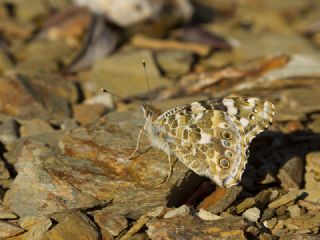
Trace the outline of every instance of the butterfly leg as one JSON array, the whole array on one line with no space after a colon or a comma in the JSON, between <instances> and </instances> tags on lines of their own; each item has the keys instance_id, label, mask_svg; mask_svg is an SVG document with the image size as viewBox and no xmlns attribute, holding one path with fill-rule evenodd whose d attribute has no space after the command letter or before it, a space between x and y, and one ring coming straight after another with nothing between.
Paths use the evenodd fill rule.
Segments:
<instances>
[{"instance_id":1,"label":"butterfly leg","mask_svg":"<svg viewBox=\"0 0 320 240\"><path fill-rule=\"evenodd\" d=\"M169 168L166 179L165 178L165 182L168 182L170 179L172 175L172 166L171 159L171 155L172 154L168 153L168 158Z\"/></svg>"},{"instance_id":2,"label":"butterfly leg","mask_svg":"<svg viewBox=\"0 0 320 240\"><path fill-rule=\"evenodd\" d=\"M139 148L140 138L141 140L142 133L146 132L145 131L142 127L139 132L138 138L137 140L136 147L134 151L128 158L129 160L135 158L136 153Z\"/></svg>"}]
</instances>

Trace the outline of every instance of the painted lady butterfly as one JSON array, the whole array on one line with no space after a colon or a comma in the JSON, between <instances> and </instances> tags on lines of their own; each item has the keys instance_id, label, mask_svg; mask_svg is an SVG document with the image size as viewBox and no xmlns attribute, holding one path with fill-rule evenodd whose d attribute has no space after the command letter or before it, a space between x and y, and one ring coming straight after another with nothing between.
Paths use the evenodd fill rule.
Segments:
<instances>
[{"instance_id":1,"label":"painted lady butterfly","mask_svg":"<svg viewBox=\"0 0 320 240\"><path fill-rule=\"evenodd\" d=\"M132 156L134 155L138 147L140 137L142 132L146 132L150 140L151 145L162 150L168 154L170 166L170 156L174 155L190 169L199 175L205 176L209 178L220 186L227 188L238 184L244 171L247 160L247 150L252 139L259 133L268 128L272 122L274 114L274 107L272 103L258 98L252 98L238 97L236 98L212 99L196 102L190 104L178 106L161 114L156 113L151 105L143 105L142 107L146 121L144 126L139 135L136 149Z\"/></svg>"}]
</instances>

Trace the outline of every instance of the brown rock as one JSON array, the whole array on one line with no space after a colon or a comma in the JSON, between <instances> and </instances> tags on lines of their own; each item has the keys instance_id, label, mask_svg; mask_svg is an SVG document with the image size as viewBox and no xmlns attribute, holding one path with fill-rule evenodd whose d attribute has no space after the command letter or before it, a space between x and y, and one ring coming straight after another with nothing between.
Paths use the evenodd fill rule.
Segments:
<instances>
[{"instance_id":1,"label":"brown rock","mask_svg":"<svg viewBox=\"0 0 320 240\"><path fill-rule=\"evenodd\" d=\"M301 215L301 211L300 207L296 204L290 206L286 209L289 211L291 218L299 217Z\"/></svg>"},{"instance_id":2,"label":"brown rock","mask_svg":"<svg viewBox=\"0 0 320 240\"><path fill-rule=\"evenodd\" d=\"M0 205L0 219L17 219L18 217L18 216L10 211L5 207L1 204Z\"/></svg>"},{"instance_id":3,"label":"brown rock","mask_svg":"<svg viewBox=\"0 0 320 240\"><path fill-rule=\"evenodd\" d=\"M200 209L197 215L197 216L203 220L210 221L222 219L224 217L222 217L218 215L212 214L212 213L203 209Z\"/></svg>"},{"instance_id":4,"label":"brown rock","mask_svg":"<svg viewBox=\"0 0 320 240\"><path fill-rule=\"evenodd\" d=\"M0 221L0 238L5 238L14 236L19 234L25 231L21 228L10 223L2 221Z\"/></svg>"},{"instance_id":5,"label":"brown rock","mask_svg":"<svg viewBox=\"0 0 320 240\"><path fill-rule=\"evenodd\" d=\"M28 231L27 232L23 234L24 239L36 240L40 240L44 239L45 235L47 231L52 225L52 224L51 220L47 217L38 217L31 226L26 226L28 227ZM25 220L24 225L27 224L28 224Z\"/></svg>"},{"instance_id":6,"label":"brown rock","mask_svg":"<svg viewBox=\"0 0 320 240\"><path fill-rule=\"evenodd\" d=\"M234 186L232 187L227 189L225 188L217 187L216 191L214 191L211 195L207 197L198 205L198 209L202 208L214 214L218 214L220 213L229 207L235 200L242 190L242 186Z\"/></svg>"},{"instance_id":7,"label":"brown rock","mask_svg":"<svg viewBox=\"0 0 320 240\"><path fill-rule=\"evenodd\" d=\"M236 206L236 213L239 214L243 213L245 210L255 205L256 202L255 199L256 198L250 197L243 200L243 201Z\"/></svg>"},{"instance_id":8,"label":"brown rock","mask_svg":"<svg viewBox=\"0 0 320 240\"><path fill-rule=\"evenodd\" d=\"M313 152L308 154L307 153L306 159L307 167L307 171L313 171L319 174L320 174L320 152Z\"/></svg>"},{"instance_id":9,"label":"brown rock","mask_svg":"<svg viewBox=\"0 0 320 240\"><path fill-rule=\"evenodd\" d=\"M5 146L7 150L11 149L11 148L16 140L18 139L19 135L19 126L17 122L17 121L10 117L1 114L0 117L0 139L1 143Z\"/></svg>"},{"instance_id":10,"label":"brown rock","mask_svg":"<svg viewBox=\"0 0 320 240\"><path fill-rule=\"evenodd\" d=\"M288 229L296 231L307 230L312 230L320 226L320 214L317 215L312 217L307 215L302 216L295 218L290 218L285 220L284 223L284 224Z\"/></svg>"},{"instance_id":11,"label":"brown rock","mask_svg":"<svg viewBox=\"0 0 320 240\"><path fill-rule=\"evenodd\" d=\"M171 210L167 212L166 213L163 217L164 218L172 218L172 217L188 215L190 211L189 207L187 205L183 205L175 209Z\"/></svg>"},{"instance_id":12,"label":"brown rock","mask_svg":"<svg viewBox=\"0 0 320 240\"><path fill-rule=\"evenodd\" d=\"M320 211L320 203L313 202L305 200L300 200L299 199L298 204L301 206L306 208L307 210L312 211Z\"/></svg>"},{"instance_id":13,"label":"brown rock","mask_svg":"<svg viewBox=\"0 0 320 240\"><path fill-rule=\"evenodd\" d=\"M106 114L106 107L101 104L77 104L73 106L74 119L82 125L86 125L87 124L96 122L105 112Z\"/></svg>"},{"instance_id":14,"label":"brown rock","mask_svg":"<svg viewBox=\"0 0 320 240\"><path fill-rule=\"evenodd\" d=\"M66 100L63 99L54 94L54 93L33 84L27 78L19 76L10 76L12 77L0 78L0 111L11 116L23 119L37 118L56 123L63 120L65 118L70 115L70 110Z\"/></svg>"},{"instance_id":15,"label":"brown rock","mask_svg":"<svg viewBox=\"0 0 320 240\"><path fill-rule=\"evenodd\" d=\"M90 208L97 205L103 206L112 199L112 202L103 209L107 213L115 213L135 219L158 206L169 205L174 206L186 200L204 179L190 173L188 169L178 161L173 165L173 174L168 182L162 183L167 176L168 166L167 156L163 152L152 149L146 151L150 145L146 137L142 137L137 157L130 160L125 159L134 151L139 130L143 123L142 116L137 117L131 113L113 113L101 119L98 123L87 128L76 128L67 133L59 144L64 154L59 153L55 147L46 146L42 141L25 141L12 150L10 159L15 159L18 173L10 189L6 193L3 203L20 216L37 215L47 215L59 211L64 211L69 209Z\"/></svg>"},{"instance_id":16,"label":"brown rock","mask_svg":"<svg viewBox=\"0 0 320 240\"><path fill-rule=\"evenodd\" d=\"M136 222L128 231L129 232L125 232L127 233L121 237L121 240L127 240L131 239L131 237L141 230L141 229L147 222L149 218L148 218L147 214L145 214L141 216Z\"/></svg>"},{"instance_id":17,"label":"brown rock","mask_svg":"<svg viewBox=\"0 0 320 240\"><path fill-rule=\"evenodd\" d=\"M61 221L50 230L46 234L44 240L70 239L87 240L99 240L99 234L95 226L87 216L79 212L75 212L66 215Z\"/></svg>"},{"instance_id":18,"label":"brown rock","mask_svg":"<svg viewBox=\"0 0 320 240\"><path fill-rule=\"evenodd\" d=\"M246 239L243 230L245 226L245 222L239 217L234 217L224 218L219 220L213 221L204 221L199 218L188 215L167 219L158 219L150 220L147 224L148 229L147 233L150 239L188 239L193 237L191 236L197 236L197 239L208 239L208 236L213 239Z\"/></svg>"},{"instance_id":19,"label":"brown rock","mask_svg":"<svg viewBox=\"0 0 320 240\"><path fill-rule=\"evenodd\" d=\"M50 132L54 131L53 127L45 121L40 119L32 119L28 120L21 120L19 123L21 124L20 129L20 133L21 137L25 137L34 135L38 135L43 133Z\"/></svg>"},{"instance_id":20,"label":"brown rock","mask_svg":"<svg viewBox=\"0 0 320 240\"><path fill-rule=\"evenodd\" d=\"M288 190L290 191L286 194L280 197L272 202L267 206L270 208L277 208L297 199L303 192L295 189L291 189L293 190Z\"/></svg>"},{"instance_id":21,"label":"brown rock","mask_svg":"<svg viewBox=\"0 0 320 240\"><path fill-rule=\"evenodd\" d=\"M277 176L281 183L281 185L284 189L288 189L293 188L299 189L301 185L303 180L304 166L304 162L302 158L298 157L294 157L290 159L289 159L280 169L277 175Z\"/></svg>"},{"instance_id":22,"label":"brown rock","mask_svg":"<svg viewBox=\"0 0 320 240\"><path fill-rule=\"evenodd\" d=\"M114 236L117 236L121 232L128 227L128 222L126 218L124 216L120 215L104 213L103 211L100 211L94 214L94 219L95 221L101 229L104 229L109 232Z\"/></svg>"}]
</instances>

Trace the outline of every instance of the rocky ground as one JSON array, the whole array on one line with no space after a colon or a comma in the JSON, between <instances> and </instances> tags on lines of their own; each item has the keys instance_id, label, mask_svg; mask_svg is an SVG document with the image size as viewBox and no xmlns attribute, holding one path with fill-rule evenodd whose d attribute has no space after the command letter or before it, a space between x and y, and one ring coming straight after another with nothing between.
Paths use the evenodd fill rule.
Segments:
<instances>
[{"instance_id":1,"label":"rocky ground","mask_svg":"<svg viewBox=\"0 0 320 240\"><path fill-rule=\"evenodd\" d=\"M216 0L103 1L39 0L22 1L16 0L2 0L0 7L0 238L11 240L110 239L154 240L161 239L256 239L264 240L320 239L320 2L315 0L290 1L264 0ZM136 144L138 133L145 122L139 104L151 97L154 105L162 111L178 105L212 97L255 96L273 101L276 108L274 123L269 129L255 138L250 147L250 157L241 184L228 189L218 187L206 178L197 176L176 160L173 166L173 174L169 181L163 182L167 175L168 163L166 154L150 147L148 139L142 138L138 157L128 160ZM150 91L147 87L141 60L146 60ZM103 87L123 98L99 92Z\"/></svg>"}]
</instances>

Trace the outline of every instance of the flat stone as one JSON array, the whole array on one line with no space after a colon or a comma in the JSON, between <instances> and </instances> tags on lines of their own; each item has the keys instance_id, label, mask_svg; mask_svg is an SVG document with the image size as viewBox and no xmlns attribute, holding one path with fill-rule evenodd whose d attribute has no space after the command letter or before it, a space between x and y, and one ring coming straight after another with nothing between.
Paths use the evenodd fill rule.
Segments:
<instances>
[{"instance_id":1,"label":"flat stone","mask_svg":"<svg viewBox=\"0 0 320 240\"><path fill-rule=\"evenodd\" d=\"M301 215L301 211L300 207L296 204L290 206L286 209L289 211L291 218L299 217Z\"/></svg>"},{"instance_id":2,"label":"flat stone","mask_svg":"<svg viewBox=\"0 0 320 240\"><path fill-rule=\"evenodd\" d=\"M318 117L312 120L311 121L308 125L308 128L312 131L316 133L319 133L320 131L320 117Z\"/></svg>"},{"instance_id":3,"label":"flat stone","mask_svg":"<svg viewBox=\"0 0 320 240\"><path fill-rule=\"evenodd\" d=\"M19 234L23 232L24 232L24 230L13 224L6 222L0 220L0 238L5 238L14 236Z\"/></svg>"},{"instance_id":4,"label":"flat stone","mask_svg":"<svg viewBox=\"0 0 320 240\"><path fill-rule=\"evenodd\" d=\"M311 201L317 202L319 201L320 203L320 198L318 190L320 187L319 174L317 174L313 171L306 171L304 178L305 182L305 188L308 193L307 199Z\"/></svg>"},{"instance_id":5,"label":"flat stone","mask_svg":"<svg viewBox=\"0 0 320 240\"><path fill-rule=\"evenodd\" d=\"M194 174L190 174L189 170L179 160L173 165L173 174L168 182L163 183L168 171L168 162L166 154L153 148L147 151L150 145L145 135L141 139L137 158L126 160L135 149L138 133L144 122L141 113L110 113L93 126L75 128L65 134L59 144L63 154L53 145L46 145L44 140L30 141L24 141L9 153L11 162L15 161L15 165L18 174L4 198L4 204L20 216L32 216L46 215L67 210L91 208L97 205L107 205L103 210L109 213L115 213L135 219L159 206L171 205L176 206L187 199L204 179ZM111 200L111 204L106 204Z\"/></svg>"},{"instance_id":6,"label":"flat stone","mask_svg":"<svg viewBox=\"0 0 320 240\"><path fill-rule=\"evenodd\" d=\"M47 132L51 132L54 131L53 127L45 121L40 119L32 119L28 120L22 120L18 122L21 124L20 129L20 135L21 137L25 137L29 136L42 134Z\"/></svg>"},{"instance_id":7,"label":"flat stone","mask_svg":"<svg viewBox=\"0 0 320 240\"><path fill-rule=\"evenodd\" d=\"M96 122L105 112L106 114L106 109L104 105L100 104L77 104L73 106L74 119L82 125L84 125Z\"/></svg>"},{"instance_id":8,"label":"flat stone","mask_svg":"<svg viewBox=\"0 0 320 240\"><path fill-rule=\"evenodd\" d=\"M260 221L261 222L263 222L272 218L273 216L274 218L275 212L276 210L274 209L268 208L264 210L261 216Z\"/></svg>"},{"instance_id":9,"label":"flat stone","mask_svg":"<svg viewBox=\"0 0 320 240\"><path fill-rule=\"evenodd\" d=\"M218 220L224 218L218 215L213 214L210 212L203 209L200 209L197 215L197 216L203 220L210 221Z\"/></svg>"},{"instance_id":10,"label":"flat stone","mask_svg":"<svg viewBox=\"0 0 320 240\"><path fill-rule=\"evenodd\" d=\"M113 214L109 214L102 211L100 211L94 214L94 219L95 221L101 229L104 229L109 232L114 236L117 236L121 232L128 227L128 222L126 218L122 215Z\"/></svg>"},{"instance_id":11,"label":"flat stone","mask_svg":"<svg viewBox=\"0 0 320 240\"><path fill-rule=\"evenodd\" d=\"M133 236L141 230L145 225L149 219L150 218L146 215L148 214L145 214L141 216L135 223L126 233L126 234L121 237L121 240L130 240L132 236Z\"/></svg>"},{"instance_id":12,"label":"flat stone","mask_svg":"<svg viewBox=\"0 0 320 240\"><path fill-rule=\"evenodd\" d=\"M306 215L295 218L291 218L287 219L284 221L284 225L290 230L296 230L294 231L303 230L311 230L315 228L319 227L320 221L320 216L319 214L312 217L307 215Z\"/></svg>"},{"instance_id":13,"label":"flat stone","mask_svg":"<svg viewBox=\"0 0 320 240\"><path fill-rule=\"evenodd\" d=\"M157 60L162 71L164 71L167 76L171 78L175 78L187 73L190 71L191 65L193 61L193 56L191 52L185 51L161 51L156 54L156 56Z\"/></svg>"},{"instance_id":14,"label":"flat stone","mask_svg":"<svg viewBox=\"0 0 320 240\"><path fill-rule=\"evenodd\" d=\"M264 221L263 220L263 224L266 228L271 229L272 229L276 226L277 220L278 222L277 218L272 218L272 219Z\"/></svg>"},{"instance_id":15,"label":"flat stone","mask_svg":"<svg viewBox=\"0 0 320 240\"><path fill-rule=\"evenodd\" d=\"M243 201L236 206L236 213L239 214L243 213L246 210L251 207L255 205L256 202L255 199L256 198L250 197L243 200Z\"/></svg>"},{"instance_id":16,"label":"flat stone","mask_svg":"<svg viewBox=\"0 0 320 240\"><path fill-rule=\"evenodd\" d=\"M66 209L74 209L92 207L101 202L88 194L81 191L63 180L63 175L59 175L59 165L63 168L69 168L68 172L72 169L77 169L76 165L88 164L90 163L79 161L72 166L67 166L62 167L63 161L63 159L71 163L73 160L53 151L52 148L43 143L29 140L22 146L17 146L19 149L15 155L17 159L15 164L18 174L4 198L4 205L22 217L27 216L33 216L48 215L58 211L62 211Z\"/></svg>"},{"instance_id":17,"label":"flat stone","mask_svg":"<svg viewBox=\"0 0 320 240\"><path fill-rule=\"evenodd\" d=\"M149 238L153 240L158 239L188 239L193 236L197 236L197 239L208 239L208 236L213 239L246 239L243 230L246 224L240 217L229 217L218 220L212 221L204 221L197 217L187 215L173 218L165 219L158 219L150 220L147 224L148 229L147 232Z\"/></svg>"},{"instance_id":18,"label":"flat stone","mask_svg":"<svg viewBox=\"0 0 320 240\"><path fill-rule=\"evenodd\" d=\"M256 205L260 210L264 209L269 202L270 201L271 191L267 190L264 190L262 191L255 196Z\"/></svg>"},{"instance_id":19,"label":"flat stone","mask_svg":"<svg viewBox=\"0 0 320 240\"><path fill-rule=\"evenodd\" d=\"M279 114L275 114L275 121L281 121L296 120L303 119L305 114L311 112L319 111L320 107L315 104L319 98L320 84L314 84L311 88L307 88L303 87L291 89L281 90L281 98L279 102L275 106ZM299 109L299 112L293 110L295 109Z\"/></svg>"},{"instance_id":20,"label":"flat stone","mask_svg":"<svg viewBox=\"0 0 320 240\"><path fill-rule=\"evenodd\" d=\"M320 152L314 152L307 154L306 159L307 166L306 170L309 171L313 171L319 174L320 174Z\"/></svg>"},{"instance_id":21,"label":"flat stone","mask_svg":"<svg viewBox=\"0 0 320 240\"><path fill-rule=\"evenodd\" d=\"M14 119L8 116L0 114L0 140L3 145L7 148L5 149L10 149L13 145L16 140L18 139L19 135L19 127L18 122Z\"/></svg>"},{"instance_id":22,"label":"flat stone","mask_svg":"<svg viewBox=\"0 0 320 240\"><path fill-rule=\"evenodd\" d=\"M18 76L9 76L11 77L1 78L0 81L0 112L4 113L10 116L22 119L28 119L37 118L56 123L62 120L67 117L71 114L67 101L57 95L31 83L26 77Z\"/></svg>"},{"instance_id":23,"label":"flat stone","mask_svg":"<svg viewBox=\"0 0 320 240\"><path fill-rule=\"evenodd\" d=\"M277 176L281 183L282 188L287 189L294 188L299 189L302 184L303 180L304 166L304 162L302 158L298 157L294 157L285 162L285 163L280 169L277 175Z\"/></svg>"},{"instance_id":24,"label":"flat stone","mask_svg":"<svg viewBox=\"0 0 320 240\"><path fill-rule=\"evenodd\" d=\"M105 88L109 91L123 97L127 97L144 93L148 91L147 83L145 78L141 61L145 59L150 89L151 91L168 85L170 83L165 78L161 77L159 72L153 60L151 51L145 50L134 50L124 52L119 53L104 59L97 60L93 67L91 79L95 88L98 92L101 88ZM126 66L125 71L118 66Z\"/></svg>"},{"instance_id":25,"label":"flat stone","mask_svg":"<svg viewBox=\"0 0 320 240\"><path fill-rule=\"evenodd\" d=\"M299 199L298 204L301 206L306 208L307 210L312 211L320 211L320 203L308 201L306 200L300 200Z\"/></svg>"},{"instance_id":26,"label":"flat stone","mask_svg":"<svg viewBox=\"0 0 320 240\"><path fill-rule=\"evenodd\" d=\"M290 191L286 194L280 197L269 204L268 205L269 208L277 208L297 199L303 192L295 189L291 189L293 190L288 190Z\"/></svg>"},{"instance_id":27,"label":"flat stone","mask_svg":"<svg viewBox=\"0 0 320 240\"><path fill-rule=\"evenodd\" d=\"M250 208L245 211L242 215L244 217L250 221L255 222L257 222L259 220L260 216L260 209L259 209L255 207L251 208Z\"/></svg>"},{"instance_id":28,"label":"flat stone","mask_svg":"<svg viewBox=\"0 0 320 240\"><path fill-rule=\"evenodd\" d=\"M190 212L190 210L188 206L184 205L181 206L177 208L167 212L164 216L163 218L170 218L178 216L184 216L189 214Z\"/></svg>"},{"instance_id":29,"label":"flat stone","mask_svg":"<svg viewBox=\"0 0 320 240\"><path fill-rule=\"evenodd\" d=\"M49 240L68 239L91 240L99 240L99 234L95 226L89 218L85 215L79 212L75 212L66 215L61 221L45 234L44 240Z\"/></svg>"},{"instance_id":30,"label":"flat stone","mask_svg":"<svg viewBox=\"0 0 320 240\"><path fill-rule=\"evenodd\" d=\"M234 186L230 188L223 188L217 187L217 189L210 195L203 200L197 207L198 209L202 208L214 214L218 214L222 212L230 206L235 200L242 190L242 186Z\"/></svg>"},{"instance_id":31,"label":"flat stone","mask_svg":"<svg viewBox=\"0 0 320 240\"><path fill-rule=\"evenodd\" d=\"M59 72L59 63L67 63L71 62L73 49L69 47L67 43L62 40L57 40L51 41L46 39L36 40L31 42L22 48L14 49L14 55L18 58L19 62L15 67L14 72L17 73L31 76L37 75L40 71L40 73L51 74ZM38 70L41 69L41 71Z\"/></svg>"},{"instance_id":32,"label":"flat stone","mask_svg":"<svg viewBox=\"0 0 320 240\"><path fill-rule=\"evenodd\" d=\"M33 225L29 226L28 227L28 231L22 235L24 239L36 240L40 240L44 239L45 235L48 230L52 225L50 218L46 217L39 217L34 223ZM25 222L24 224L26 224Z\"/></svg>"},{"instance_id":33,"label":"flat stone","mask_svg":"<svg viewBox=\"0 0 320 240\"><path fill-rule=\"evenodd\" d=\"M0 205L0 218L1 220L8 219L17 219L18 217L18 216L10 211L5 207L1 204Z\"/></svg>"},{"instance_id":34,"label":"flat stone","mask_svg":"<svg viewBox=\"0 0 320 240\"><path fill-rule=\"evenodd\" d=\"M0 159L0 186L2 181L3 180L7 180L11 178L10 174L4 161Z\"/></svg>"}]
</instances>

